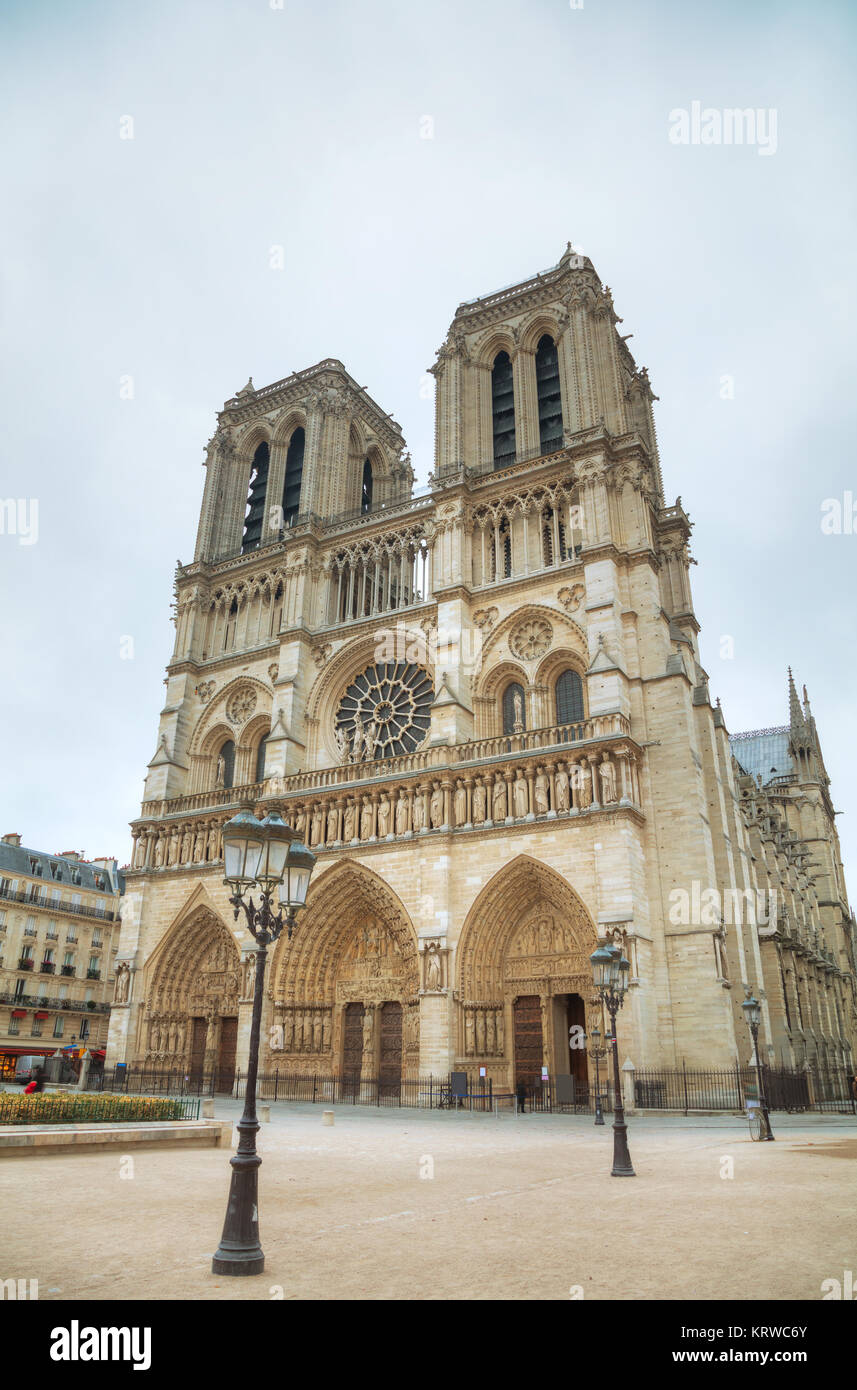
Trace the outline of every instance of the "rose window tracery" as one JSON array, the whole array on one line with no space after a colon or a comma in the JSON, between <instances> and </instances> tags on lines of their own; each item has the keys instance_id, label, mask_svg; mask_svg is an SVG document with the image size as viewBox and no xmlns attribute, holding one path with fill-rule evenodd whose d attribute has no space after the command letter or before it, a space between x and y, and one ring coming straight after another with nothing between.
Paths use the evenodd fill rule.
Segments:
<instances>
[{"instance_id":1,"label":"rose window tracery","mask_svg":"<svg viewBox=\"0 0 857 1390\"><path fill-rule=\"evenodd\" d=\"M230 698L226 707L227 718L234 724L244 724L256 708L257 700L256 693L252 687L240 687Z\"/></svg>"},{"instance_id":2,"label":"rose window tracery","mask_svg":"<svg viewBox=\"0 0 857 1390\"><path fill-rule=\"evenodd\" d=\"M513 631L510 641L510 647L514 655L523 660L531 660L545 654L549 649L553 633L551 625L544 619L532 619L521 624Z\"/></svg>"},{"instance_id":3,"label":"rose window tracery","mask_svg":"<svg viewBox=\"0 0 857 1390\"><path fill-rule=\"evenodd\" d=\"M432 682L427 672L415 663L401 661L397 663L373 663L349 685L341 701L335 723L340 751L347 760L354 762L394 756L414 751L424 742L430 728L430 710L434 697Z\"/></svg>"}]
</instances>

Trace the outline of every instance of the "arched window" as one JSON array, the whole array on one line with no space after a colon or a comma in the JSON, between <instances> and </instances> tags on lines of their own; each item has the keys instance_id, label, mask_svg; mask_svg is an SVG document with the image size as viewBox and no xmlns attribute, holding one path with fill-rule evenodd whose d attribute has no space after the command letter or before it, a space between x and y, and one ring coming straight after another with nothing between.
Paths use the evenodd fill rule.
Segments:
<instances>
[{"instance_id":1,"label":"arched window","mask_svg":"<svg viewBox=\"0 0 857 1390\"><path fill-rule=\"evenodd\" d=\"M264 519L269 463L269 445L264 442L258 446L253 460L242 543L242 553L258 548L261 544Z\"/></svg>"},{"instance_id":2,"label":"arched window","mask_svg":"<svg viewBox=\"0 0 857 1390\"><path fill-rule=\"evenodd\" d=\"M536 354L536 376L539 422L540 446L543 453L553 452L562 447L563 427L558 356L556 345L550 335L543 335L538 344Z\"/></svg>"},{"instance_id":3,"label":"arched window","mask_svg":"<svg viewBox=\"0 0 857 1390\"><path fill-rule=\"evenodd\" d=\"M218 756L216 778L216 785L231 789L234 783L235 749L235 745L232 740L228 740L221 746Z\"/></svg>"},{"instance_id":4,"label":"arched window","mask_svg":"<svg viewBox=\"0 0 857 1390\"><path fill-rule=\"evenodd\" d=\"M228 615L224 635L224 650L230 650L234 648L238 610L238 601L233 598Z\"/></svg>"},{"instance_id":5,"label":"arched window","mask_svg":"<svg viewBox=\"0 0 857 1390\"><path fill-rule=\"evenodd\" d=\"M567 551L565 525L559 518L555 518L553 508L547 507L542 513L542 538L543 566L548 567L561 562L568 558Z\"/></svg>"},{"instance_id":6,"label":"arched window","mask_svg":"<svg viewBox=\"0 0 857 1390\"><path fill-rule=\"evenodd\" d=\"M524 693L523 687L518 683L511 683L504 692L502 702L503 724L503 734L509 734L522 731L526 727Z\"/></svg>"},{"instance_id":7,"label":"arched window","mask_svg":"<svg viewBox=\"0 0 857 1390\"><path fill-rule=\"evenodd\" d=\"M511 536L508 518L503 517L497 529L500 545L500 552L498 557L495 535L492 535L490 547L491 580L511 577L512 571L511 565L512 559Z\"/></svg>"},{"instance_id":8,"label":"arched window","mask_svg":"<svg viewBox=\"0 0 857 1390\"><path fill-rule=\"evenodd\" d=\"M255 781L258 783L263 781L265 777L265 760L266 746L268 735L266 734L260 740L257 750L255 772Z\"/></svg>"},{"instance_id":9,"label":"arched window","mask_svg":"<svg viewBox=\"0 0 857 1390\"><path fill-rule=\"evenodd\" d=\"M556 723L560 725L581 721L585 718L584 711L582 681L580 675L575 670L567 670L559 676L556 685Z\"/></svg>"},{"instance_id":10,"label":"arched window","mask_svg":"<svg viewBox=\"0 0 857 1390\"><path fill-rule=\"evenodd\" d=\"M284 517L284 527L290 526L300 510L302 475L305 447L305 430L299 426L292 434L287 453L282 505Z\"/></svg>"},{"instance_id":11,"label":"arched window","mask_svg":"<svg viewBox=\"0 0 857 1390\"><path fill-rule=\"evenodd\" d=\"M362 479L361 510L364 514L370 512L372 507L373 485L373 480L372 465L368 458L364 461Z\"/></svg>"},{"instance_id":12,"label":"arched window","mask_svg":"<svg viewBox=\"0 0 857 1390\"><path fill-rule=\"evenodd\" d=\"M280 630L282 615L283 585L278 582L271 605L271 622L269 635L276 635Z\"/></svg>"},{"instance_id":13,"label":"arched window","mask_svg":"<svg viewBox=\"0 0 857 1390\"><path fill-rule=\"evenodd\" d=\"M493 450L495 469L504 468L515 461L515 419L512 364L508 353L502 351L495 358L491 375L492 389Z\"/></svg>"}]
</instances>

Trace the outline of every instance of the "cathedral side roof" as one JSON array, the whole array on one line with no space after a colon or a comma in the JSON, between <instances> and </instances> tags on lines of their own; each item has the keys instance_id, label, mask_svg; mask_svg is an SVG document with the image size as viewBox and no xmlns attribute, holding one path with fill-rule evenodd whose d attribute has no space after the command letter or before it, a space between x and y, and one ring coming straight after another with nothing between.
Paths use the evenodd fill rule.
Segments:
<instances>
[{"instance_id":1,"label":"cathedral side roof","mask_svg":"<svg viewBox=\"0 0 857 1390\"><path fill-rule=\"evenodd\" d=\"M730 736L730 746L734 757L746 773L766 783L774 777L788 775L797 770L789 750L790 726L737 733Z\"/></svg>"}]
</instances>

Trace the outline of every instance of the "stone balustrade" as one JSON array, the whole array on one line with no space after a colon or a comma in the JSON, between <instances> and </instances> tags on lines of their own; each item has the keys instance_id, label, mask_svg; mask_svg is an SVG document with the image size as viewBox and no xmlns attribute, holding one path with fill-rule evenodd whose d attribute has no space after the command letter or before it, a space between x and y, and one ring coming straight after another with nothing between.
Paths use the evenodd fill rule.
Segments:
<instances>
[{"instance_id":1,"label":"stone balustrade","mask_svg":"<svg viewBox=\"0 0 857 1390\"><path fill-rule=\"evenodd\" d=\"M414 754L375 763L351 765L230 789L231 806L214 815L194 816L196 797L148 804L170 809L160 819L135 822L132 868L150 870L215 863L222 858L222 827L238 803L273 798L282 803L284 816L314 850L409 839L434 832L458 833L631 807L639 810L641 749L620 730L628 721L615 713L573 725L420 750ZM584 730L588 738L571 736Z\"/></svg>"}]
</instances>

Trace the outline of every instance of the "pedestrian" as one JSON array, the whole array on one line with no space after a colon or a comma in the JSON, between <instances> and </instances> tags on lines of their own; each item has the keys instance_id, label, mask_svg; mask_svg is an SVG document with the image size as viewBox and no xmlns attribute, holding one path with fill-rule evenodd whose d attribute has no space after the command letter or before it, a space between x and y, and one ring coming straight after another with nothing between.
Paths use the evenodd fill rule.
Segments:
<instances>
[{"instance_id":1,"label":"pedestrian","mask_svg":"<svg viewBox=\"0 0 857 1390\"><path fill-rule=\"evenodd\" d=\"M24 1088L24 1094L29 1095L42 1092L44 1088L43 1073L43 1069L39 1067L33 1068L32 1078L28 1085Z\"/></svg>"},{"instance_id":2,"label":"pedestrian","mask_svg":"<svg viewBox=\"0 0 857 1390\"><path fill-rule=\"evenodd\" d=\"M516 1093L518 1105L520 1113L525 1113L525 1105L527 1092L524 1080L519 1080L516 1087Z\"/></svg>"}]
</instances>

